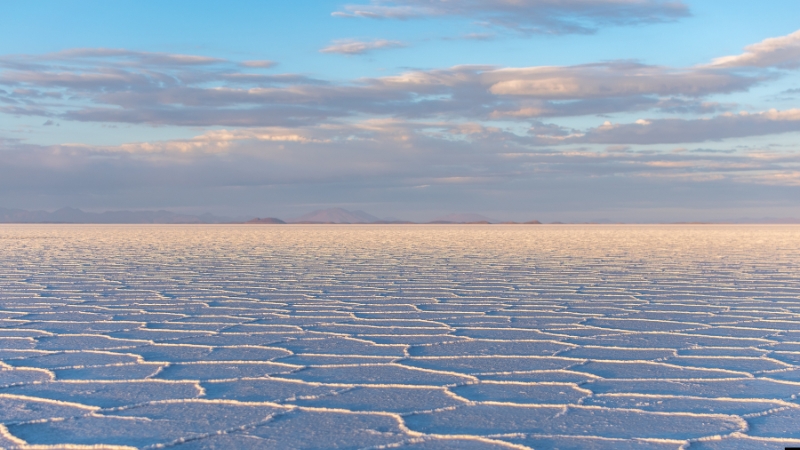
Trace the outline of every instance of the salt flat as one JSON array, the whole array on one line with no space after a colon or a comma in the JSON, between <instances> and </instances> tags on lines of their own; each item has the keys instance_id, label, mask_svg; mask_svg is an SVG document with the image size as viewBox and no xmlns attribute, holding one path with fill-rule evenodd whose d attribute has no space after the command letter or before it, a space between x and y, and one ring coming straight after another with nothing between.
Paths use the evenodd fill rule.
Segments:
<instances>
[{"instance_id":1,"label":"salt flat","mask_svg":"<svg viewBox=\"0 0 800 450\"><path fill-rule=\"evenodd\" d=\"M2 225L0 237L0 448L71 445L110 448L335 448L498 449L502 448L661 449L780 448L800 445L800 226L146 226Z\"/></svg>"}]
</instances>

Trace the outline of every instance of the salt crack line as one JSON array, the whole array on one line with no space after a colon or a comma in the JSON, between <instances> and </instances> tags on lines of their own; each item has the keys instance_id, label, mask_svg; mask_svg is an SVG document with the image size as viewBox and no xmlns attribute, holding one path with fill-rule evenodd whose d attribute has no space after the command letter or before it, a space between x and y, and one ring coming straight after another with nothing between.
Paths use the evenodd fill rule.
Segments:
<instances>
[{"instance_id":1,"label":"salt crack line","mask_svg":"<svg viewBox=\"0 0 800 450\"><path fill-rule=\"evenodd\" d=\"M274 420L275 418L285 414L287 412L281 412L268 415L265 419L236 427L229 428L224 430L219 430L215 432L202 434L190 437L177 439L169 443L161 444L156 444L144 447L142 450L165 448L172 447L186 443L205 439L217 436L230 434L236 432L242 432L262 426Z\"/></svg>"},{"instance_id":2,"label":"salt crack line","mask_svg":"<svg viewBox=\"0 0 800 450\"><path fill-rule=\"evenodd\" d=\"M767 443L773 443L782 446L791 446L800 445L800 439L794 438L783 438L771 437L751 436L741 432L735 432L724 436L713 436L687 440L687 444L679 450L688 450L689 446L694 442L718 442L727 440L740 439L748 441Z\"/></svg>"},{"instance_id":3,"label":"salt crack line","mask_svg":"<svg viewBox=\"0 0 800 450\"><path fill-rule=\"evenodd\" d=\"M427 442L438 441L461 441L465 440L475 442L484 443L516 450L535 450L531 447L522 445L475 435L438 435L429 433L421 437L413 438L390 444L366 447L359 450L377 450L398 448L402 448L409 445L420 444Z\"/></svg>"}]
</instances>

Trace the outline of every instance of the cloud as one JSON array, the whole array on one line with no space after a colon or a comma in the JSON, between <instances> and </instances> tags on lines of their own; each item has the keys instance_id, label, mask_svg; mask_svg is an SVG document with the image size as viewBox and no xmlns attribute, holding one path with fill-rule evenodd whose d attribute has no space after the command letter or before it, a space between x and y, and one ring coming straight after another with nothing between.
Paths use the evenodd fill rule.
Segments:
<instances>
[{"instance_id":1,"label":"cloud","mask_svg":"<svg viewBox=\"0 0 800 450\"><path fill-rule=\"evenodd\" d=\"M542 145L589 143L624 145L639 144L643 145L664 144L695 143L753 136L759 136L793 132L800 132L800 109L781 110L772 110L755 113L742 112L737 114L727 113L710 118L690 119L677 118L638 120L633 123L614 124L609 121L598 127L581 132L571 132L566 138L563 129L556 129L554 133L542 133L539 127L532 127L530 133L536 137Z\"/></svg>"},{"instance_id":2,"label":"cloud","mask_svg":"<svg viewBox=\"0 0 800 450\"><path fill-rule=\"evenodd\" d=\"M715 217L716 211L728 207L741 211L749 202L762 208L775 203L786 211L797 211L800 153L753 149L724 154L673 153L668 149L646 152L619 147L594 151L578 146L532 148L522 139L512 139L506 132L477 124L425 124L373 119L332 128L315 126L292 129L271 128L212 130L190 139L141 142L112 146L40 146L0 140L3 163L0 167L0 204L53 208L69 204L98 209L153 208L200 205L203 210L253 213L253 205L270 205L275 215L289 217L284 208L311 202L333 204L342 202L372 205L370 212L378 205L404 218L427 219L402 213L410 211L445 209L491 211L526 211L540 218L548 211L553 220L569 220L584 216L568 216L570 210L592 215L608 211L615 220L648 220L646 208L698 208L693 214L660 216L653 220L699 220Z\"/></svg>"},{"instance_id":3,"label":"cloud","mask_svg":"<svg viewBox=\"0 0 800 450\"><path fill-rule=\"evenodd\" d=\"M635 61L615 61L569 66L546 66L511 68L471 65L429 70L414 70L391 76L358 79L347 82L331 82L291 73L266 74L256 69L272 66L272 61L231 61L193 55L175 55L100 48L71 50L43 55L0 56L0 112L22 116L38 116L53 120L212 127L327 127L332 130L366 117L406 123L425 121L430 129L446 124L454 130L469 122L484 127L469 139L488 134L499 140L527 140L527 145L559 145L585 143L620 145L704 141L796 131L795 119L779 119L790 112L767 112L744 115L723 114L709 119L663 117L663 114L715 114L731 110L736 106L708 100L710 96L744 91L776 77L771 71L744 71L715 64L683 68L642 64ZM646 117L649 111L659 112L655 120L572 130L545 121L566 117L633 113ZM489 120L532 125L530 134L489 133ZM382 40L369 43L354 42L350 52L363 51L363 45L380 47Z\"/></svg>"},{"instance_id":4,"label":"cloud","mask_svg":"<svg viewBox=\"0 0 800 450\"><path fill-rule=\"evenodd\" d=\"M311 123L319 123L343 114L338 111L331 111L303 106L280 105L276 107L265 106L241 108L219 108L209 105L185 107L158 106L150 108L127 109L123 108L86 108L66 112L60 115L62 119L89 122L110 122L140 124L188 126L237 126L246 127L269 126L299 126Z\"/></svg>"},{"instance_id":5,"label":"cloud","mask_svg":"<svg viewBox=\"0 0 800 450\"><path fill-rule=\"evenodd\" d=\"M496 35L491 33L468 33L461 38L464 38L462 39L483 41L495 39Z\"/></svg>"},{"instance_id":6,"label":"cloud","mask_svg":"<svg viewBox=\"0 0 800 450\"><path fill-rule=\"evenodd\" d=\"M658 110L669 113L678 114L706 114L734 110L737 104L732 103L723 103L690 99L679 98L674 97L660 101L657 106Z\"/></svg>"},{"instance_id":7,"label":"cloud","mask_svg":"<svg viewBox=\"0 0 800 450\"><path fill-rule=\"evenodd\" d=\"M285 89L280 95L278 86L299 85L311 90L328 83L297 74L266 74L247 71L275 65L269 61L253 61L237 62L192 55L169 55L111 49L78 49L42 55L20 55L0 57L0 85L9 89L0 98L0 111L17 115L34 115L84 121L188 125L227 125L238 124L243 126L274 125L323 120L332 114L323 108L296 106L279 101L276 96L288 100L294 95Z\"/></svg>"},{"instance_id":8,"label":"cloud","mask_svg":"<svg viewBox=\"0 0 800 450\"><path fill-rule=\"evenodd\" d=\"M623 61L570 66L549 66L514 68L500 68L489 66L459 66L443 69L409 71L398 75L333 83L296 74L265 74L250 71L252 64L221 61L195 66L165 64L170 58L143 56L138 52L108 51L101 48L97 53L83 49L75 52L60 52L55 61L46 56L0 57L0 86L11 93L0 97L0 111L21 115L37 115L68 120L190 126L298 126L358 117L364 115L401 118L426 118L438 120L524 120L651 110L709 112L726 107L703 100L710 95L744 91L770 78L768 74L741 74L725 69L704 67L680 69Z\"/></svg>"},{"instance_id":9,"label":"cloud","mask_svg":"<svg viewBox=\"0 0 800 450\"><path fill-rule=\"evenodd\" d=\"M573 146L602 145L609 149L631 149L633 145L656 145L698 143L755 136L800 132L800 109L772 110L754 113L725 113L710 118L684 119L673 118L643 119L625 123L606 122L599 126L581 129L535 120L524 134L512 129L486 125L480 122L460 121L403 120L389 118L315 124L212 130L191 139L175 140L156 143L134 143L116 147L103 147L104 151L136 153L222 153L234 151L239 143L258 142L340 145L370 142L377 143L393 142L408 148L439 148L443 142L462 147L479 146L517 149L524 152L552 151L558 153L572 150L557 150ZM719 153L729 152L714 150Z\"/></svg>"},{"instance_id":10,"label":"cloud","mask_svg":"<svg viewBox=\"0 0 800 450\"><path fill-rule=\"evenodd\" d=\"M244 61L240 63L242 67L255 68L271 68L276 66L276 62L267 60L247 60L249 61Z\"/></svg>"},{"instance_id":11,"label":"cloud","mask_svg":"<svg viewBox=\"0 0 800 450\"><path fill-rule=\"evenodd\" d=\"M312 136L306 131L276 127L242 130L212 130L189 139L179 139L156 141L133 142L112 146L93 146L81 144L67 144L51 147L66 150L74 155L76 151L95 155L102 154L108 155L119 154L126 154L148 158L155 156L160 160L164 160L162 156L189 155L196 157L200 155L225 154L234 151L238 142L291 143L316 143L331 142L331 140Z\"/></svg>"},{"instance_id":12,"label":"cloud","mask_svg":"<svg viewBox=\"0 0 800 450\"><path fill-rule=\"evenodd\" d=\"M334 41L331 45L320 50L321 53L334 53L348 55L359 55L382 49L399 48L407 46L403 42L380 39L369 41L363 41L346 39Z\"/></svg>"},{"instance_id":13,"label":"cloud","mask_svg":"<svg viewBox=\"0 0 800 450\"><path fill-rule=\"evenodd\" d=\"M781 57L687 67L672 67L617 60L571 66L507 67L469 65L427 70L410 70L390 76L333 81L292 73L273 73L261 69L275 67L272 61L235 61L197 55L179 55L110 49L79 49L40 55L0 56L0 113L34 117L32 130L0 130L4 133L26 139L37 126L75 121L199 127L193 138L165 140L149 139L117 145L33 145L0 136L0 205L47 199L53 207L104 199L114 207L166 207L199 201L213 209L214 205L294 204L306 202L375 202L436 208L532 210L573 208L588 211L633 205L717 207L751 201L760 207L768 199L797 211L800 157L794 146L745 148L739 138L800 132L800 109L788 109L729 113L739 107L718 98L723 94L744 92L785 74L773 68L789 67L786 51L765 52L751 45L746 51L756 56L781 53ZM50 126L45 139L58 130Z\"/></svg>"},{"instance_id":14,"label":"cloud","mask_svg":"<svg viewBox=\"0 0 800 450\"><path fill-rule=\"evenodd\" d=\"M673 21L689 15L688 7L679 0L463 0L459 1L439 0L374 0L369 4L346 4L342 11L333 12L334 17L360 17L378 19L407 19L442 16L463 17L487 23L494 26L524 33L546 33L550 34L591 33L603 26L616 25L629 25Z\"/></svg>"},{"instance_id":15,"label":"cloud","mask_svg":"<svg viewBox=\"0 0 800 450\"><path fill-rule=\"evenodd\" d=\"M62 60L93 59L97 58L102 59L116 58L137 61L145 65L155 65L168 66L172 65L181 66L195 66L212 65L226 62L225 59L196 55L174 54L155 52L148 52L134 51L123 49L101 48L79 48L66 50L45 55L43 59L50 60Z\"/></svg>"},{"instance_id":16,"label":"cloud","mask_svg":"<svg viewBox=\"0 0 800 450\"><path fill-rule=\"evenodd\" d=\"M753 82L752 78L739 77L726 72L697 69L676 70L668 68L622 61L617 62L566 67L542 67L502 69L486 73L482 76L490 85L489 91L496 95L533 97L543 99L557 99L561 100L576 99L601 98L642 95L669 95L702 96L712 93L723 93L741 90Z\"/></svg>"},{"instance_id":17,"label":"cloud","mask_svg":"<svg viewBox=\"0 0 800 450\"><path fill-rule=\"evenodd\" d=\"M722 67L774 67L788 69L795 69L800 68L800 30L785 36L770 38L764 40L756 44L747 46L742 54L717 58L712 61L711 66Z\"/></svg>"}]
</instances>

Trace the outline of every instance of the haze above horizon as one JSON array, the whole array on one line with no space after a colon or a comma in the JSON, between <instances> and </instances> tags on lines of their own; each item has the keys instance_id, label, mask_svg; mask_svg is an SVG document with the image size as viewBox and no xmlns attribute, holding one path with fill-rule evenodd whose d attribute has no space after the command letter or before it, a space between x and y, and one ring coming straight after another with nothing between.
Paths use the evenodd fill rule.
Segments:
<instances>
[{"instance_id":1,"label":"haze above horizon","mask_svg":"<svg viewBox=\"0 0 800 450\"><path fill-rule=\"evenodd\" d=\"M0 10L0 208L53 211L68 205L88 211L165 210L188 216L265 217L297 218L311 211L338 208L419 222L454 214L474 213L497 220L649 222L734 221L743 218L800 218L800 29L800 3L788 0L766 2L677 0L595 0L466 0L320 0L278 3L247 0L225 5L207 0L160 2L35 1L3 3Z\"/></svg>"}]
</instances>

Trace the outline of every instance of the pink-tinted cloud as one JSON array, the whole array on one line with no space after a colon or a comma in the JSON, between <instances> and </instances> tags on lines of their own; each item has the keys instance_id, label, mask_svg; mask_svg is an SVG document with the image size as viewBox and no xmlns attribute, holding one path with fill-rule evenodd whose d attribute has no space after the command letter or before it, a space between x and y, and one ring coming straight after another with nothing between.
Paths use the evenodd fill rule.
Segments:
<instances>
[{"instance_id":1,"label":"pink-tinted cloud","mask_svg":"<svg viewBox=\"0 0 800 450\"><path fill-rule=\"evenodd\" d=\"M346 55L359 55L383 49L399 48L407 46L402 42L382 39L367 41L354 40L349 39L335 41L330 45L320 50L321 53L334 53Z\"/></svg>"},{"instance_id":2,"label":"pink-tinted cloud","mask_svg":"<svg viewBox=\"0 0 800 450\"><path fill-rule=\"evenodd\" d=\"M267 60L247 60L249 61L244 61L240 63L242 67L255 68L270 68L275 67L277 63L273 61Z\"/></svg>"},{"instance_id":3,"label":"pink-tinted cloud","mask_svg":"<svg viewBox=\"0 0 800 450\"><path fill-rule=\"evenodd\" d=\"M800 30L785 36L766 39L758 43L745 47L745 51L738 55L728 56L714 59L711 66L720 67L772 67L792 69L800 68Z\"/></svg>"}]
</instances>

